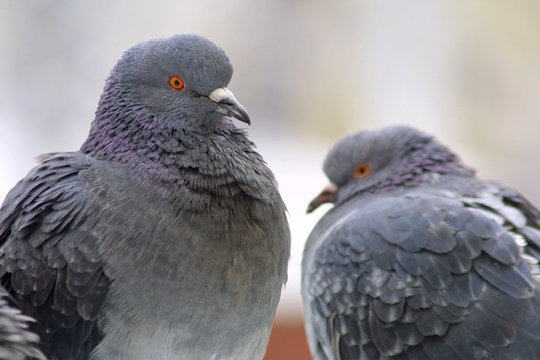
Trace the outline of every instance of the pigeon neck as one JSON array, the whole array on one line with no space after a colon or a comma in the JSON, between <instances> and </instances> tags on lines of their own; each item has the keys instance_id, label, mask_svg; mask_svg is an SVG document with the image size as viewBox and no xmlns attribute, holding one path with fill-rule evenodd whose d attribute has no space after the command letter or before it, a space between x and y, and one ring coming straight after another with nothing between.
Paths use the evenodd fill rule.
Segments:
<instances>
[{"instance_id":1,"label":"pigeon neck","mask_svg":"<svg viewBox=\"0 0 540 360\"><path fill-rule=\"evenodd\" d=\"M451 152L445 147L434 141L430 141L410 148L401 156L401 163L403 164L392 178L392 182L404 185L415 185L424 182L427 174L452 175L469 177L474 175L474 171L464 166L454 153Z\"/></svg>"},{"instance_id":2,"label":"pigeon neck","mask_svg":"<svg viewBox=\"0 0 540 360\"><path fill-rule=\"evenodd\" d=\"M225 120L213 128L189 127L167 127L159 118L149 115L142 109L136 107L118 110L113 107L104 106L102 99L89 135L82 147L81 151L90 155L97 160L119 163L142 180L148 179L170 189L171 193L178 193L178 188L184 188L190 191L232 196L242 191L255 198L260 195L247 180L253 178L258 178L254 174L263 172L263 162L252 149L252 144L247 138L242 130L236 128L232 122ZM264 186L257 183L256 186Z\"/></svg>"}]
</instances>

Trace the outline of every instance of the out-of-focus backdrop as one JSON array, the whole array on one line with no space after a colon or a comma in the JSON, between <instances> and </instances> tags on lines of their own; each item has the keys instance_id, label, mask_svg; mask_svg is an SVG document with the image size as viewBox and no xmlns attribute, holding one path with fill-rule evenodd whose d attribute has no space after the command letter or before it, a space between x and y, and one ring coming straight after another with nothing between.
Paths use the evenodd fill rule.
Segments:
<instances>
[{"instance_id":1,"label":"out-of-focus backdrop","mask_svg":"<svg viewBox=\"0 0 540 360\"><path fill-rule=\"evenodd\" d=\"M355 130L399 123L410 124L435 135L452 148L483 177L500 179L518 189L540 206L540 3L536 0L493 1L489 0L411 0L406 2L342 0L331 1L311 0L238 0L216 1L157 0L151 1L118 0L70 1L64 0L18 1L0 0L0 199L34 164L34 156L43 153L78 149L87 134L99 96L108 73L124 50L139 42L176 33L195 32L208 37L226 50L236 70L229 87L248 110L254 122L248 132L276 175L289 210L293 244L289 278L278 312L275 329L266 359L308 359L301 322L300 283L300 263L303 244L315 222L328 209L328 205L309 216L305 214L306 205L327 183L320 168L326 150L340 137Z\"/></svg>"}]
</instances>

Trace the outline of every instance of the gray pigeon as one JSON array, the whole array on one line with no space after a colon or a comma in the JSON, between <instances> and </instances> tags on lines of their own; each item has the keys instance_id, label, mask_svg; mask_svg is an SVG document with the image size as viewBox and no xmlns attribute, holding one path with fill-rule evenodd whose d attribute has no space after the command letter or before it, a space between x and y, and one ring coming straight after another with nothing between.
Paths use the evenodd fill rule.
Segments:
<instances>
[{"instance_id":1,"label":"gray pigeon","mask_svg":"<svg viewBox=\"0 0 540 360\"><path fill-rule=\"evenodd\" d=\"M540 212L518 193L495 182L480 181L454 154L431 137L408 127L398 126L375 131L364 131L343 138L330 151L324 163L324 171L332 183L309 205L309 212L324 202L334 202L334 206L318 223L307 240L302 265L302 292L307 333L311 351L315 359L463 359L540 359L540 305L538 260L540 256Z\"/></svg>"},{"instance_id":2,"label":"gray pigeon","mask_svg":"<svg viewBox=\"0 0 540 360\"><path fill-rule=\"evenodd\" d=\"M9 295L7 291L2 287L0 287L0 360L46 360L45 356L38 348L39 337L34 333L29 330L29 323L35 320L22 314L19 310L13 307L8 303Z\"/></svg>"},{"instance_id":3,"label":"gray pigeon","mask_svg":"<svg viewBox=\"0 0 540 360\"><path fill-rule=\"evenodd\" d=\"M261 359L264 355L282 286L285 281L290 247L290 237L285 207L272 174L243 131L235 126L232 118L249 124L248 114L226 87L232 77L232 67L224 51L208 40L198 35L176 35L139 44L127 51L114 68L105 85L89 135L79 151L53 154L36 167L9 192L0 211L0 273L2 281L24 313L36 318L43 352L51 359L127 359L132 360Z\"/></svg>"}]
</instances>

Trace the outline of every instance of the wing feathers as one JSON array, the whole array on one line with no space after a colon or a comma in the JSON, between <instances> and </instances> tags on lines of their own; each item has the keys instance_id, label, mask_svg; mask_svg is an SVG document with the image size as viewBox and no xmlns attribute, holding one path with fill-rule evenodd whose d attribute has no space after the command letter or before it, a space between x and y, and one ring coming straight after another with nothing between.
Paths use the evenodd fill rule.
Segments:
<instances>
[{"instance_id":1,"label":"wing feathers","mask_svg":"<svg viewBox=\"0 0 540 360\"><path fill-rule=\"evenodd\" d=\"M79 173L90 167L93 161L82 153L66 153L52 156L32 170L29 175L19 182L8 195L0 212L0 241L3 245L0 254L0 272L3 284L8 286L22 310L36 318L36 327L41 336L43 349L53 359L87 359L90 349L94 347L101 336L97 327L97 319L109 287L109 281L103 273L97 242L92 230L96 221L85 190L80 183Z\"/></svg>"},{"instance_id":2,"label":"wing feathers","mask_svg":"<svg viewBox=\"0 0 540 360\"><path fill-rule=\"evenodd\" d=\"M537 262L540 251L540 213L516 194L511 192L495 193L501 189L487 186L489 195L470 196L463 199L451 192L429 194L424 192L404 197L386 197L359 207L353 202L328 214L314 230L307 244L320 243L313 253L307 246L305 258L314 257L317 269L304 274L304 287L309 288L306 315L322 319L335 318L320 328L314 324L316 337L309 340L336 359L381 358L402 359L462 359L519 358L522 353L515 345L530 340L523 351L540 354L538 324L540 297L536 292L529 262L524 260L523 253ZM320 231L344 215L347 219L329 231ZM519 234L525 241L525 248L519 247ZM314 239L323 235L324 241Z\"/></svg>"}]
</instances>

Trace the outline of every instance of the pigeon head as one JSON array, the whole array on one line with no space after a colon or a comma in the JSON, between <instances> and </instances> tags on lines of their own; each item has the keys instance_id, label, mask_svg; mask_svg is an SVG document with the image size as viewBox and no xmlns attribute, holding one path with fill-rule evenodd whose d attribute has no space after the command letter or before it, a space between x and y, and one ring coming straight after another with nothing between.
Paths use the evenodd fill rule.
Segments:
<instances>
[{"instance_id":1,"label":"pigeon head","mask_svg":"<svg viewBox=\"0 0 540 360\"><path fill-rule=\"evenodd\" d=\"M230 117L249 124L250 120L246 111L227 88L233 72L231 63L223 50L204 37L193 34L182 34L167 38L151 40L137 45L126 51L113 69L107 81L99 103L89 137L83 146L82 151L96 153L100 149L106 149L103 153L120 153L138 144L143 138L158 143L174 137L175 131L184 133L190 131L211 132L217 128L230 125Z\"/></svg>"},{"instance_id":2,"label":"pigeon head","mask_svg":"<svg viewBox=\"0 0 540 360\"><path fill-rule=\"evenodd\" d=\"M118 81L125 89L130 91L130 96L147 106L155 112L178 118L188 117L193 118L202 117L207 118L214 112L231 116L246 123L250 122L248 114L226 87L231 79L233 71L231 63L223 50L207 39L196 34L183 34L164 39L155 39L135 46L126 52L113 70L113 74L118 76Z\"/></svg>"},{"instance_id":3,"label":"pigeon head","mask_svg":"<svg viewBox=\"0 0 540 360\"><path fill-rule=\"evenodd\" d=\"M361 131L343 138L334 145L327 155L323 167L324 171L330 182L316 198L308 206L308 212L312 212L320 205L327 202L340 203L355 195L365 192L373 192L405 186L412 186L431 180L435 174L451 174L467 176L472 176L473 172L462 165L456 156L432 137L412 128L405 126L394 126L371 131Z\"/></svg>"}]
</instances>

